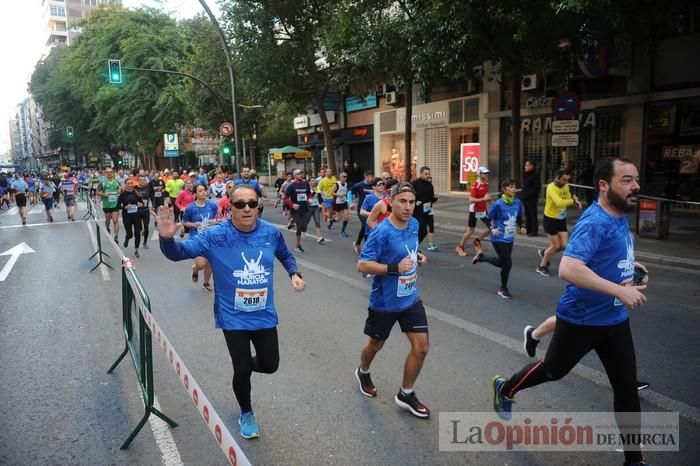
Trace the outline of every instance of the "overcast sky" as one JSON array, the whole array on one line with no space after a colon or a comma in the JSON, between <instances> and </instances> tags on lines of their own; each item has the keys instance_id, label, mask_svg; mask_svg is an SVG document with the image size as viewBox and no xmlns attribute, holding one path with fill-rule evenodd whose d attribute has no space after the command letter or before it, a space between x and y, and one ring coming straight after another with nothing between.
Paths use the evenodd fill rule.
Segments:
<instances>
[{"instance_id":1,"label":"overcast sky","mask_svg":"<svg viewBox=\"0 0 700 466\"><path fill-rule=\"evenodd\" d=\"M9 120L14 116L17 106L27 94L27 83L36 64L47 51L44 46L47 36L45 25L42 21L43 11L41 5L43 0L23 0L14 2L4 9L5 13L0 15L0 155L9 151ZM190 18L203 11L198 0L165 0L165 10L172 15L181 18ZM143 6L157 7L160 2L152 0L123 0L124 6L129 8ZM207 3L217 15L219 10L216 0L209 0Z\"/></svg>"}]
</instances>

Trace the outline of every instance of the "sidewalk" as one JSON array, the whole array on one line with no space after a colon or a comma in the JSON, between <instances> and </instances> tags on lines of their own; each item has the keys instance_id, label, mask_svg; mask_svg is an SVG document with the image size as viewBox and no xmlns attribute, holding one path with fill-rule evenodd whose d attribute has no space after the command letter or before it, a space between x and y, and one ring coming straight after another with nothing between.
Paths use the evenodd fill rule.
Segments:
<instances>
[{"instance_id":1,"label":"sidewalk","mask_svg":"<svg viewBox=\"0 0 700 466\"><path fill-rule=\"evenodd\" d=\"M642 261L700 270L700 215L692 212L683 216L676 215L671 217L669 239L659 240L635 237L635 256ZM435 223L437 228L457 232L462 232L466 229L468 216L467 210L468 200L463 196L452 196L442 194L434 205ZM535 247L545 247L549 244L546 235L542 230L541 223L543 204L541 201L539 214L540 222L539 236L535 237L519 236L517 239L518 243ZM569 232L580 215L580 210L569 210ZM636 231L636 213L628 214L628 219L632 232Z\"/></svg>"}]
</instances>

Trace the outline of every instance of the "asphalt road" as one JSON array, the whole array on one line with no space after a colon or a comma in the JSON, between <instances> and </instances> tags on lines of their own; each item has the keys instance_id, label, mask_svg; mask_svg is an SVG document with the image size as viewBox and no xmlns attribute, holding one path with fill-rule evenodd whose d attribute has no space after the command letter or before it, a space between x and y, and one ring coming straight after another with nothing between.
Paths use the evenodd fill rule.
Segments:
<instances>
[{"instance_id":1,"label":"asphalt road","mask_svg":"<svg viewBox=\"0 0 700 466\"><path fill-rule=\"evenodd\" d=\"M281 266L275 275L281 355L280 369L274 375L253 375L253 406L262 428L262 439L248 442L239 438L237 427L238 408L231 389L232 369L222 334L213 328L212 295L189 280L191 262L168 263L153 240L135 267L149 294L155 318L253 464L619 464L623 459L619 452L441 452L438 448L438 412L491 412L491 377L497 373L509 375L531 360L521 351L522 328L551 316L564 285L560 280L536 275L536 249L516 244L510 287L514 299L506 302L497 296L498 270L487 264L474 265L452 252L459 235L437 229L441 252L428 253L429 262L419 275L419 286L429 314L431 349L415 390L434 413L430 420L416 419L393 404L409 344L396 328L371 369L380 396L370 400L359 393L353 373L358 364L369 283L355 271L356 258L350 246L358 224L353 218L349 239L339 239L336 229L326 236L333 241L318 246L312 238L304 238L305 253L297 256L308 287L303 293L294 293ZM55 224L32 226L45 220L40 208L36 208L27 227L20 227L18 215L0 213L0 254L24 242L36 252L21 254L0 287L0 377L4 399L0 409L0 464L223 464L227 463L159 348L154 346L155 390L162 410L180 425L170 431L175 444L163 446L147 424L127 451L118 449L143 412L134 371L126 358L111 376L105 373L124 347L121 329L121 287L119 270L89 272L94 263L86 260L95 251L86 222L66 222L64 212L55 212ZM649 302L631 317L640 379L652 384L641 396L644 411L680 411L680 452L649 452L651 464L692 464L700 444L700 413L695 388L700 382L696 330L700 323L697 271L650 264ZM613 397L596 356L591 354L565 379L519 393L516 411L611 411ZM280 224L284 219L269 207L265 218ZM108 262L117 266L116 252L108 248ZM293 247L293 233L284 231L289 247ZM0 268L5 267L11 256L0 256Z\"/></svg>"}]
</instances>

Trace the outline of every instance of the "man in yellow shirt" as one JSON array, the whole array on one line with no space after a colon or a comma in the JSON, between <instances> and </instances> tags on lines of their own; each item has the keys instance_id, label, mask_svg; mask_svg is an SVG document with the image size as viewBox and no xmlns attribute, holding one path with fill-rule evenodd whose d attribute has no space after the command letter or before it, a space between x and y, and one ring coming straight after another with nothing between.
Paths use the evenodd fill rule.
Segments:
<instances>
[{"instance_id":1,"label":"man in yellow shirt","mask_svg":"<svg viewBox=\"0 0 700 466\"><path fill-rule=\"evenodd\" d=\"M325 169L325 175L319 182L317 186L317 191L321 193L324 203L322 207L323 211L323 218L324 222L328 222L333 212L332 210L334 197L332 192L337 182L337 180L330 169Z\"/></svg>"},{"instance_id":2,"label":"man in yellow shirt","mask_svg":"<svg viewBox=\"0 0 700 466\"><path fill-rule=\"evenodd\" d=\"M175 204L176 199L182 190L184 186L184 181L178 177L178 172L174 170L171 174L172 175L171 179L167 181L164 189L168 194L170 205L173 209L175 219L179 220L181 213Z\"/></svg>"},{"instance_id":3,"label":"man in yellow shirt","mask_svg":"<svg viewBox=\"0 0 700 466\"><path fill-rule=\"evenodd\" d=\"M545 249L538 249L538 253L541 259L536 272L544 276L551 276L548 266L553 255L565 249L568 243L568 231L566 221L566 213L568 208L574 205L581 211L582 206L577 196L571 194L569 184L571 174L568 169L562 168L557 171L553 182L547 185L545 199L545 206L543 220L543 229L547 233L549 241L549 246Z\"/></svg>"}]
</instances>

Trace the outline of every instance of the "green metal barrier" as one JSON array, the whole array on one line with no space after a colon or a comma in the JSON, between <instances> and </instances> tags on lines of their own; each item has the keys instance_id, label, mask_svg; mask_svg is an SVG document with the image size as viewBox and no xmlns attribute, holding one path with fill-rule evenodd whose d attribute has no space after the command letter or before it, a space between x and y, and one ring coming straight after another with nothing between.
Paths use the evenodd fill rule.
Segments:
<instances>
[{"instance_id":1,"label":"green metal barrier","mask_svg":"<svg viewBox=\"0 0 700 466\"><path fill-rule=\"evenodd\" d=\"M101 233L99 223L95 222L96 231L97 251L87 260L92 260L95 256L99 256L97 264L89 271L92 272L98 267L102 264L106 265L108 268L113 269L113 267L109 264L103 260L103 257L111 257L107 253L103 252L101 238Z\"/></svg>"},{"instance_id":2,"label":"green metal barrier","mask_svg":"<svg viewBox=\"0 0 700 466\"><path fill-rule=\"evenodd\" d=\"M131 267L126 263L122 269L122 300L123 330L125 338L125 349L110 368L107 374L111 374L126 355L130 354L142 392L145 412L141 420L122 445L120 449L127 449L134 438L145 424L151 414L156 415L172 427L177 427L176 423L164 414L154 407L154 393L152 347L152 340L151 331L144 318L141 309L145 309L150 313L150 301L144 287Z\"/></svg>"}]
</instances>

